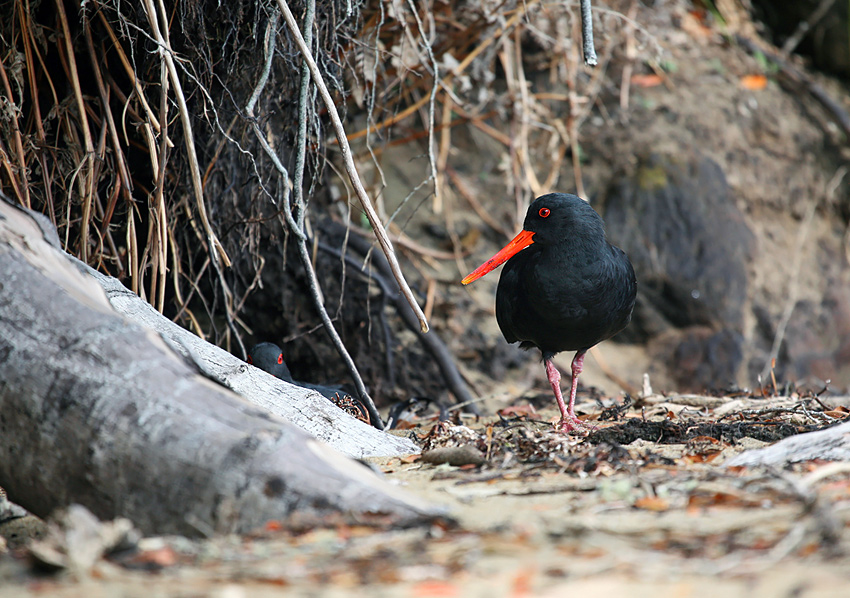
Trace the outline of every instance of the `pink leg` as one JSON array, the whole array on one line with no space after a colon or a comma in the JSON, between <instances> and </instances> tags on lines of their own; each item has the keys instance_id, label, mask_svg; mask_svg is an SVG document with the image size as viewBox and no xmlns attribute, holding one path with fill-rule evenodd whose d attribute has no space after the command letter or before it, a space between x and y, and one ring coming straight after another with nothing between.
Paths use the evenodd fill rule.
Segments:
<instances>
[{"instance_id":1,"label":"pink leg","mask_svg":"<svg viewBox=\"0 0 850 598\"><path fill-rule=\"evenodd\" d=\"M572 382L569 405L565 404L560 387L560 373L550 358L544 360L548 378L555 395L561 415L561 419L558 425L561 432L569 432L579 430L586 428L586 424L577 418L574 412L574 406L578 376L582 370L583 366L584 352L577 353L572 363Z\"/></svg>"}]
</instances>

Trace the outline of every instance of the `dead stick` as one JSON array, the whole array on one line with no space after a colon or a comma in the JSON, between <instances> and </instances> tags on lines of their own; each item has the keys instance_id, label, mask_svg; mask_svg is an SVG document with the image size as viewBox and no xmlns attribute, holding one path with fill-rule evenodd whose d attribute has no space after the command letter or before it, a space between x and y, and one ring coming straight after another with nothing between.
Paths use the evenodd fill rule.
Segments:
<instances>
[{"instance_id":1,"label":"dead stick","mask_svg":"<svg viewBox=\"0 0 850 598\"><path fill-rule=\"evenodd\" d=\"M160 53L166 64L171 83L174 88L174 95L178 104L181 121L184 131L184 137L195 199L201 221L209 246L209 250L213 256L213 262L217 269L220 260L226 267L230 267L231 262L217 236L210 225L204 199L200 176L200 171L189 110L183 92L176 65L173 59L171 46L161 29L159 24L160 16L152 0L146 0L144 4L153 36L159 47ZM167 17L162 8L163 23L167 23ZM224 288L225 292L229 293L229 289Z\"/></svg>"},{"instance_id":2,"label":"dead stick","mask_svg":"<svg viewBox=\"0 0 850 598\"><path fill-rule=\"evenodd\" d=\"M10 110L10 120L12 124L13 138L15 146L15 152L18 165L20 178L17 182L12 175L12 171L10 169L10 178L12 178L13 186L18 193L23 192L18 197L19 203L28 209L31 209L29 187L27 177L27 170L21 134L18 121L18 111ZM0 79L6 92L6 96L11 104L13 96L9 81L6 74L6 70L1 60L0 63Z\"/></svg>"},{"instance_id":3,"label":"dead stick","mask_svg":"<svg viewBox=\"0 0 850 598\"><path fill-rule=\"evenodd\" d=\"M322 77L321 73L302 36L294 17L285 0L278 0L278 4L283 14L291 33L299 48L318 88L334 126L347 173L380 245L390 265L393 275L397 282L402 293L405 297L419 320L422 331L426 333L429 329L427 321L410 288L402 272L390 240L362 184L353 161L351 149L346 138L346 134L333 100Z\"/></svg>"},{"instance_id":4,"label":"dead stick","mask_svg":"<svg viewBox=\"0 0 850 598\"><path fill-rule=\"evenodd\" d=\"M596 66L598 61L594 45L593 36L592 14L591 5L591 0L580 0L583 47L584 61L587 66Z\"/></svg>"},{"instance_id":5,"label":"dead stick","mask_svg":"<svg viewBox=\"0 0 850 598\"><path fill-rule=\"evenodd\" d=\"M303 266L308 276L309 285L314 304L322 320L325 329L338 352L345 362L357 390L358 395L368 411L372 425L380 430L384 429L383 421L372 399L367 390L357 367L336 330L324 304L319 281L307 247L307 239L303 233L305 229L306 207L303 195L303 180L306 157L308 109L311 84L311 74L305 59L301 75L301 86L299 96L299 123L297 132L296 157L293 186L293 193L295 200L296 218L293 220L291 207L287 201L285 216L289 226L301 232L297 237L297 245ZM315 0L308 0L303 25L307 48L312 42L312 32Z\"/></svg>"},{"instance_id":6,"label":"dead stick","mask_svg":"<svg viewBox=\"0 0 850 598\"><path fill-rule=\"evenodd\" d=\"M92 197L94 193L94 163L94 147L88 122L85 102L79 80L72 38L65 9L63 0L56 0L57 11L60 21L67 54L68 66L76 103L79 111L80 127L83 133L85 153L83 160L86 164L83 174L83 190L80 241L80 256L83 263L88 261L88 232L91 216Z\"/></svg>"}]
</instances>

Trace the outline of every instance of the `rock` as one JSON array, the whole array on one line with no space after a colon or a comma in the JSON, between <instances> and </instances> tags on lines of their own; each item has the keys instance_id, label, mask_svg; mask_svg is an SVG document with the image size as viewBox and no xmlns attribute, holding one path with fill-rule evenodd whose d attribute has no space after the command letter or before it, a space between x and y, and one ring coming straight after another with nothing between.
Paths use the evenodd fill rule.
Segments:
<instances>
[{"instance_id":1,"label":"rock","mask_svg":"<svg viewBox=\"0 0 850 598\"><path fill-rule=\"evenodd\" d=\"M648 344L653 359L661 363L674 364L668 374L677 383L676 387L695 391L727 388L734 385L743 356L742 352L743 338L739 332L729 329L714 330L704 326L694 326L679 330L675 330L662 334Z\"/></svg>"},{"instance_id":2,"label":"rock","mask_svg":"<svg viewBox=\"0 0 850 598\"><path fill-rule=\"evenodd\" d=\"M30 553L34 559L44 567L54 570L66 568L78 575L86 575L99 559L110 552L135 546L142 537L128 519L120 518L107 522L102 522L83 506L75 504L57 512L48 525L46 538L31 543Z\"/></svg>"},{"instance_id":3,"label":"rock","mask_svg":"<svg viewBox=\"0 0 850 598\"><path fill-rule=\"evenodd\" d=\"M438 465L439 464L448 464L453 466L474 465L480 465L486 462L486 457L481 451L470 445L455 447L440 447L424 452L421 457L422 462Z\"/></svg>"},{"instance_id":4,"label":"rock","mask_svg":"<svg viewBox=\"0 0 850 598\"><path fill-rule=\"evenodd\" d=\"M18 505L8 500L5 490L0 486L0 555L5 549L14 550L23 546L35 539L40 539L45 533L46 525L41 519L33 515Z\"/></svg>"},{"instance_id":5,"label":"rock","mask_svg":"<svg viewBox=\"0 0 850 598\"><path fill-rule=\"evenodd\" d=\"M791 364L783 374L789 374L791 379L801 380L813 377L817 380L816 385L822 384L829 379L835 386L844 387L850 385L850 284L831 283L820 302L806 300L797 302L786 330L782 363Z\"/></svg>"},{"instance_id":6,"label":"rock","mask_svg":"<svg viewBox=\"0 0 850 598\"><path fill-rule=\"evenodd\" d=\"M683 162L674 157L653 155L641 162L634 176L626 177L615 184L605 204L603 213L609 238L629 255L637 273L639 292L633 323L622 335L623 340L643 341L664 336L662 353L671 371L686 384L682 389L699 389L735 381L743 350L743 336L749 286L748 265L755 257L755 239L735 201L720 166L710 159L698 157Z\"/></svg>"}]
</instances>

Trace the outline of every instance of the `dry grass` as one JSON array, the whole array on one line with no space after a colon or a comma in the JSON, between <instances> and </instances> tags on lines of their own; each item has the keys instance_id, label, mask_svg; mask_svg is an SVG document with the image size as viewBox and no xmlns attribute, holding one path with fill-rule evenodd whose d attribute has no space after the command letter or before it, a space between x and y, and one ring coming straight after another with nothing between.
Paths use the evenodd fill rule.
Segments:
<instances>
[{"instance_id":1,"label":"dry grass","mask_svg":"<svg viewBox=\"0 0 850 598\"><path fill-rule=\"evenodd\" d=\"M130 288L201 336L231 348L255 333L241 317L250 297L260 289L268 248L291 236L293 219L279 218L290 202L298 120L307 120L304 189L307 198L316 197L303 225L310 232L310 213L336 214L320 191L336 161L337 145L326 133L325 109L313 91L304 110L296 110L302 60L282 20L271 33L279 39L268 73L269 85L259 86L268 26L278 9L274 1L238 4L145 1L137 6L105 0L78 7L55 0L42 5L16 0L11 5L13 17L3 21L0 69L0 186L21 204L47 214L56 225L66 249L101 270L123 279ZM581 64L578 4L531 2L438 2L352 5L336 1L318 2L313 49L318 67L339 108L348 111L347 140L357 144L356 163L375 175L367 184L371 196L380 198L383 162L393 146L423 143L428 165L400 209L415 209L408 201L421 192L432 198L424 207L446 222L453 246L446 256L463 266L464 240L456 233L457 198L462 198L502 235L510 227L486 215L466 180L451 167L454 128L467 123L504 148L503 184L519 221L530 198L558 187L582 190L581 131L610 75L611 64L639 60L657 52L656 43L623 13L636 5L630 0L596 8L595 23L600 66L591 71ZM281 159L283 171L262 148L263 142ZM407 248L413 260L438 258ZM392 217L383 210L382 221L398 232ZM304 5L291 5L298 20Z\"/></svg>"}]
</instances>

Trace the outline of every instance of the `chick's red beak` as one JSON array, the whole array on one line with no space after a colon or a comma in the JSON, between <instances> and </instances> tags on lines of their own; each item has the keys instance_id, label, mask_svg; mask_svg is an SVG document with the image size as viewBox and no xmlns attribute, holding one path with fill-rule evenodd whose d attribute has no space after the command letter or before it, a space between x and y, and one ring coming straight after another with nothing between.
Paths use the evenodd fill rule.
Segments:
<instances>
[{"instance_id":1,"label":"chick's red beak","mask_svg":"<svg viewBox=\"0 0 850 598\"><path fill-rule=\"evenodd\" d=\"M529 246L534 242L532 238L535 233L530 231L522 230L518 235L496 254L463 279L462 284L466 285L474 281L490 272L516 254Z\"/></svg>"}]
</instances>

